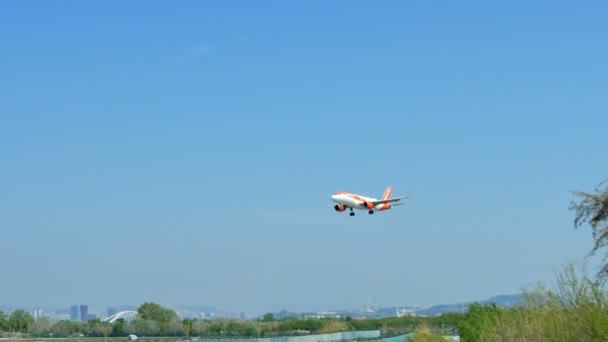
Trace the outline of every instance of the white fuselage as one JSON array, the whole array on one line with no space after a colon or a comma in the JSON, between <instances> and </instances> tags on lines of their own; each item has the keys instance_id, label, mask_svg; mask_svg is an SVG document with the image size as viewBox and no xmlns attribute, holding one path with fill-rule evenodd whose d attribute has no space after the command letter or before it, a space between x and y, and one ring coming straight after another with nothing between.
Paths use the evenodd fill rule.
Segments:
<instances>
[{"instance_id":1,"label":"white fuselage","mask_svg":"<svg viewBox=\"0 0 608 342\"><path fill-rule=\"evenodd\" d=\"M370 202L375 201L378 199L352 194L332 194L331 198L333 202L355 209L366 210L374 210L382 208L382 204L377 205L372 208L365 207L363 202Z\"/></svg>"}]
</instances>

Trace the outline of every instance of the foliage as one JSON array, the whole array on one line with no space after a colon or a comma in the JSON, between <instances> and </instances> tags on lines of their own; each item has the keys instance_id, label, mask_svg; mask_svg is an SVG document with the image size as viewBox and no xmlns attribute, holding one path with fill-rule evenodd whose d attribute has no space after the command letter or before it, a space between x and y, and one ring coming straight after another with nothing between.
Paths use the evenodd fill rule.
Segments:
<instances>
[{"instance_id":1,"label":"foliage","mask_svg":"<svg viewBox=\"0 0 608 342\"><path fill-rule=\"evenodd\" d=\"M193 330L193 323L194 321L190 319L185 319L183 322L182 327L183 325L183 331L186 338L189 338L191 333Z\"/></svg>"},{"instance_id":2,"label":"foliage","mask_svg":"<svg viewBox=\"0 0 608 342\"><path fill-rule=\"evenodd\" d=\"M471 341L481 341L481 337L483 333L491 323L491 320L497 316L500 309L493 303L487 304L474 303L469 306L464 318L459 325L459 334L462 342Z\"/></svg>"},{"instance_id":3,"label":"foliage","mask_svg":"<svg viewBox=\"0 0 608 342\"><path fill-rule=\"evenodd\" d=\"M464 320L460 324L460 333L461 341L565 341L603 341L608 334L608 298L603 290L582 272L578 274L574 265L570 264L565 266L562 272L557 277L556 291L547 290L542 284L524 290L524 301L520 306L513 308L500 308L490 305L475 304L470 306Z\"/></svg>"},{"instance_id":4,"label":"foliage","mask_svg":"<svg viewBox=\"0 0 608 342\"><path fill-rule=\"evenodd\" d=\"M95 319L87 321L85 336L102 336L107 338L111 333L113 331L113 327L111 323L103 322L99 318Z\"/></svg>"},{"instance_id":5,"label":"foliage","mask_svg":"<svg viewBox=\"0 0 608 342\"><path fill-rule=\"evenodd\" d=\"M137 311L142 320L149 320L155 322L160 330L161 333L165 334L169 332L170 328L170 323L176 319L179 319L177 315L173 310L164 308L158 304L154 303L150 303L146 302L139 307Z\"/></svg>"},{"instance_id":6,"label":"foliage","mask_svg":"<svg viewBox=\"0 0 608 342\"><path fill-rule=\"evenodd\" d=\"M348 331L349 329L348 323L344 321L338 320L325 320L322 325L320 329L317 330L318 333L331 333L343 331Z\"/></svg>"},{"instance_id":7,"label":"foliage","mask_svg":"<svg viewBox=\"0 0 608 342\"><path fill-rule=\"evenodd\" d=\"M192 324L192 334L196 336L204 336L204 335L207 330L210 323L204 320L194 320Z\"/></svg>"},{"instance_id":8,"label":"foliage","mask_svg":"<svg viewBox=\"0 0 608 342\"><path fill-rule=\"evenodd\" d=\"M6 314L2 311L0 311L0 331L4 331L8 330L8 318Z\"/></svg>"},{"instance_id":9,"label":"foliage","mask_svg":"<svg viewBox=\"0 0 608 342\"><path fill-rule=\"evenodd\" d=\"M127 334L125 333L126 321L122 318L118 318L112 325L112 330L110 334L110 336L115 337L121 336L125 336Z\"/></svg>"},{"instance_id":10,"label":"foliage","mask_svg":"<svg viewBox=\"0 0 608 342\"><path fill-rule=\"evenodd\" d=\"M360 320L356 319L349 321L350 324L354 330L375 330L381 328L382 324L382 322L378 319L372 318L368 318L370 319L364 319Z\"/></svg>"},{"instance_id":11,"label":"foliage","mask_svg":"<svg viewBox=\"0 0 608 342\"><path fill-rule=\"evenodd\" d=\"M50 331L51 322L50 322L49 318L45 317L41 317L36 320L29 326L28 327L28 332L33 335L39 337L43 336L47 336Z\"/></svg>"},{"instance_id":12,"label":"foliage","mask_svg":"<svg viewBox=\"0 0 608 342\"><path fill-rule=\"evenodd\" d=\"M416 328L414 337L408 337L406 342L445 342L445 340L442 336L432 332L432 331L428 324L425 322Z\"/></svg>"},{"instance_id":13,"label":"foliage","mask_svg":"<svg viewBox=\"0 0 608 342\"><path fill-rule=\"evenodd\" d=\"M411 316L361 319L348 316L342 318L332 317L325 318L309 317L288 317L279 319L270 313L259 319L246 321L242 320L220 319L210 320L188 319L180 320L175 312L154 303L144 303L139 308L137 317L128 322L123 319L119 319L111 324L95 319L84 322L65 320L53 322L44 317L36 320L24 310L18 310L9 315L0 312L0 327L6 331L18 331L29 333L30 337L44 337L50 334L54 337L61 338L76 336L81 334L88 337L124 337L131 333L142 337L165 336L177 336L189 338L200 337L264 337L326 333L342 331L382 329L384 333L391 335L412 332L419 325L425 323L433 330L437 331L441 327L457 327L458 321L464 319L464 314L450 313L432 317L419 317ZM11 328L20 325L21 330Z\"/></svg>"},{"instance_id":14,"label":"foliage","mask_svg":"<svg viewBox=\"0 0 608 342\"><path fill-rule=\"evenodd\" d=\"M447 312L436 316L428 318L428 324L432 326L443 326L447 329L448 328L456 328L459 322L463 320L465 315L464 313L456 312Z\"/></svg>"},{"instance_id":15,"label":"foliage","mask_svg":"<svg viewBox=\"0 0 608 342\"><path fill-rule=\"evenodd\" d=\"M262 321L266 322L270 322L275 320L274 315L271 313L267 313L263 316Z\"/></svg>"},{"instance_id":16,"label":"foliage","mask_svg":"<svg viewBox=\"0 0 608 342\"><path fill-rule=\"evenodd\" d=\"M592 194L581 191L572 191L574 195L580 198L580 202L572 201L570 205L570 209L575 211L574 227L578 228L587 222L591 226L594 243L593 247L588 255L594 255L597 251L608 247L608 183L602 190L601 186L607 181L603 181L595 189L596 193ZM602 282L608 279L608 250L604 255L603 265L600 268L596 276L597 280Z\"/></svg>"},{"instance_id":17,"label":"foliage","mask_svg":"<svg viewBox=\"0 0 608 342\"><path fill-rule=\"evenodd\" d=\"M277 328L278 331L284 333L300 330L309 331L317 331L323 327L323 323L320 319L312 318L300 319L293 317L289 317L279 321Z\"/></svg>"},{"instance_id":18,"label":"foliage","mask_svg":"<svg viewBox=\"0 0 608 342\"><path fill-rule=\"evenodd\" d=\"M49 332L53 334L53 337L66 337L78 333L84 333L86 330L87 324L82 322L74 322L66 320L61 320L51 326Z\"/></svg>"},{"instance_id":19,"label":"foliage","mask_svg":"<svg viewBox=\"0 0 608 342\"><path fill-rule=\"evenodd\" d=\"M8 319L8 326L9 330L17 332L26 332L29 326L34 323L34 319L32 315L24 310L20 309L12 312Z\"/></svg>"}]
</instances>

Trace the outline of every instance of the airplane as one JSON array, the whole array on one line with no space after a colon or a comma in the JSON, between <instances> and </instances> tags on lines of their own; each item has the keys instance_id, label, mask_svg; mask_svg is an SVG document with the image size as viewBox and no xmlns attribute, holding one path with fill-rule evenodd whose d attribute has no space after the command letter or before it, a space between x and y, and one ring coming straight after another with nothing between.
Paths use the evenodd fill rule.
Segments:
<instances>
[{"instance_id":1,"label":"airplane","mask_svg":"<svg viewBox=\"0 0 608 342\"><path fill-rule=\"evenodd\" d=\"M379 199L363 196L343 191L336 191L331 197L332 201L335 202L334 209L339 212L345 211L347 208L350 209L350 217L355 215L353 209L368 210L368 214L372 214L376 211L381 211L388 210L397 205L402 205L406 203L393 203L399 201L402 199L411 197L411 195L401 197L391 198L392 187L389 185L385 190L381 199Z\"/></svg>"}]
</instances>

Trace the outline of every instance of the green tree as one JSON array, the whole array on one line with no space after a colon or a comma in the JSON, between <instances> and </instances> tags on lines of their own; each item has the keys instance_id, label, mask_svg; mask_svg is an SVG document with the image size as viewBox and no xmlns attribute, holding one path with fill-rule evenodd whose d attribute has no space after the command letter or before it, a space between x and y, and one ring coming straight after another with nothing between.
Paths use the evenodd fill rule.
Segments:
<instances>
[{"instance_id":1,"label":"green tree","mask_svg":"<svg viewBox=\"0 0 608 342\"><path fill-rule=\"evenodd\" d=\"M193 332L199 336L203 336L204 335L206 330L209 325L209 323L204 320L195 320L192 325Z\"/></svg>"},{"instance_id":2,"label":"green tree","mask_svg":"<svg viewBox=\"0 0 608 342\"><path fill-rule=\"evenodd\" d=\"M121 337L125 335L125 331L126 321L122 318L118 318L112 325L112 329L111 336L114 337Z\"/></svg>"},{"instance_id":3,"label":"green tree","mask_svg":"<svg viewBox=\"0 0 608 342\"><path fill-rule=\"evenodd\" d=\"M136 317L136 318L132 320L125 325L125 332L128 334L134 334L140 336L157 336L160 332L159 326L157 322L149 319L144 319L140 317Z\"/></svg>"},{"instance_id":4,"label":"green tree","mask_svg":"<svg viewBox=\"0 0 608 342\"><path fill-rule=\"evenodd\" d=\"M594 245L588 256L594 255L599 250L608 247L608 186L602 187L606 181L604 181L597 186L594 193L588 193L581 191L573 191L574 196L580 197L580 201L571 201L570 209L575 211L575 216L574 223L575 229L588 222L591 227ZM608 251L604 255L603 264L597 274L596 277L599 282L604 282L608 277Z\"/></svg>"},{"instance_id":5,"label":"green tree","mask_svg":"<svg viewBox=\"0 0 608 342\"><path fill-rule=\"evenodd\" d=\"M86 332L87 326L82 322L74 322L66 320L62 320L50 326L50 333L53 333L53 337L65 337L77 333L82 333Z\"/></svg>"},{"instance_id":6,"label":"green tree","mask_svg":"<svg viewBox=\"0 0 608 342\"><path fill-rule=\"evenodd\" d=\"M193 325L194 321L190 319L184 319L182 322L182 326L184 334L186 338L189 338L193 330Z\"/></svg>"},{"instance_id":7,"label":"green tree","mask_svg":"<svg viewBox=\"0 0 608 342\"><path fill-rule=\"evenodd\" d=\"M8 319L6 314L2 311L0 311L0 331L4 331L8 330Z\"/></svg>"},{"instance_id":8,"label":"green tree","mask_svg":"<svg viewBox=\"0 0 608 342\"><path fill-rule=\"evenodd\" d=\"M110 336L113 331L113 327L111 323L107 322L100 322L98 326L98 329L104 338L105 342L106 341L108 340L108 336Z\"/></svg>"},{"instance_id":9,"label":"green tree","mask_svg":"<svg viewBox=\"0 0 608 342\"><path fill-rule=\"evenodd\" d=\"M41 317L39 318L33 322L33 324L28 327L28 331L29 333L39 337L42 336L48 336L50 329L51 324L49 318L47 317Z\"/></svg>"},{"instance_id":10,"label":"green tree","mask_svg":"<svg viewBox=\"0 0 608 342\"><path fill-rule=\"evenodd\" d=\"M169 325L172 320L180 320L175 311L170 309L164 308L158 304L154 303L150 303L146 302L140 306L137 310L142 319L146 320L150 320L156 322L160 330L161 334L166 334L169 330Z\"/></svg>"},{"instance_id":11,"label":"green tree","mask_svg":"<svg viewBox=\"0 0 608 342\"><path fill-rule=\"evenodd\" d=\"M17 332L27 332L29 326L34 323L34 319L32 315L24 310L20 309L12 312L8 320L9 330Z\"/></svg>"},{"instance_id":12,"label":"green tree","mask_svg":"<svg viewBox=\"0 0 608 342\"><path fill-rule=\"evenodd\" d=\"M348 329L348 324L345 322L341 320L332 319L322 320L323 325L322 326L318 331L320 333L331 333L343 331L347 331Z\"/></svg>"},{"instance_id":13,"label":"green tree","mask_svg":"<svg viewBox=\"0 0 608 342\"><path fill-rule=\"evenodd\" d=\"M177 336L183 333L183 324L181 320L176 316L176 317L171 318L168 325L168 329L167 333L171 335L172 336Z\"/></svg>"},{"instance_id":14,"label":"green tree","mask_svg":"<svg viewBox=\"0 0 608 342\"><path fill-rule=\"evenodd\" d=\"M97 318L96 319L88 320L86 323L86 333L84 333L88 336L95 336L97 337L101 335L99 328L100 322L101 324L101 319Z\"/></svg>"},{"instance_id":15,"label":"green tree","mask_svg":"<svg viewBox=\"0 0 608 342\"><path fill-rule=\"evenodd\" d=\"M93 319L87 321L87 336L103 336L106 341L108 337L113 330L112 324L110 323L101 321L101 319L97 318Z\"/></svg>"},{"instance_id":16,"label":"green tree","mask_svg":"<svg viewBox=\"0 0 608 342\"><path fill-rule=\"evenodd\" d=\"M499 313L500 310L495 303L487 304L474 303L468 306L464 319L459 324L459 333L462 342L474 342L481 341L482 334L486 331L489 324Z\"/></svg>"},{"instance_id":17,"label":"green tree","mask_svg":"<svg viewBox=\"0 0 608 342\"><path fill-rule=\"evenodd\" d=\"M449 312L447 313L443 313L437 316L431 317L428 319L431 326L439 327L443 327L446 329L452 329L456 327L460 321L464 319L464 314L459 312Z\"/></svg>"},{"instance_id":18,"label":"green tree","mask_svg":"<svg viewBox=\"0 0 608 342\"><path fill-rule=\"evenodd\" d=\"M214 321L210 323L209 324L205 330L212 335L220 335L225 329L224 325L222 321Z\"/></svg>"},{"instance_id":19,"label":"green tree","mask_svg":"<svg viewBox=\"0 0 608 342\"><path fill-rule=\"evenodd\" d=\"M261 331L259 327L254 323L250 323L248 324L247 324L243 331L243 335L245 336L252 337L257 337L259 336Z\"/></svg>"},{"instance_id":20,"label":"green tree","mask_svg":"<svg viewBox=\"0 0 608 342\"><path fill-rule=\"evenodd\" d=\"M353 329L358 330L370 330L379 329L382 325L380 319L370 318L369 319L357 320L353 320L349 322L353 328Z\"/></svg>"},{"instance_id":21,"label":"green tree","mask_svg":"<svg viewBox=\"0 0 608 342\"><path fill-rule=\"evenodd\" d=\"M267 313L263 316L262 321L267 322L271 322L275 320L274 315L271 313Z\"/></svg>"}]
</instances>

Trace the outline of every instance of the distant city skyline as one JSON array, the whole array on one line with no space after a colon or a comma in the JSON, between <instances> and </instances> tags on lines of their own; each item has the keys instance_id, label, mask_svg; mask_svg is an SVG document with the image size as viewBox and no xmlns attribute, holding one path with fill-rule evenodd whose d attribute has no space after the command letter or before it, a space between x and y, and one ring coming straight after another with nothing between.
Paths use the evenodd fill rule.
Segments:
<instances>
[{"instance_id":1,"label":"distant city skyline","mask_svg":"<svg viewBox=\"0 0 608 342\"><path fill-rule=\"evenodd\" d=\"M497 301L502 305L514 305L509 301L519 300L521 294L504 294L494 296L488 299L478 299L465 302L453 303L437 303L427 306L423 306L415 304L396 304L384 306L376 306L371 304L360 306L337 308L318 308L314 310L295 311L285 307L279 310L255 313L243 311L228 311L205 305L191 305L163 306L173 309L183 318L211 319L216 318L248 319L262 316L267 313L279 314L283 312L298 314L319 314L346 313L365 316L378 312L389 312L391 316L398 316L417 311L424 312L429 310L433 312L463 311L467 304L478 302ZM104 319L122 311L137 311L138 305L123 304L115 307L99 308L92 308L87 320L98 318ZM67 316L65 308L48 307L43 309L39 307L31 309L21 306L12 307L11 310L6 310L6 306L0 305L0 311L10 311L18 309L23 309L27 311L33 311L33 316ZM80 306L71 305L69 308L71 321L82 321L83 313ZM85 305L87 312L89 305Z\"/></svg>"},{"instance_id":2,"label":"distant city skyline","mask_svg":"<svg viewBox=\"0 0 608 342\"><path fill-rule=\"evenodd\" d=\"M608 2L535 1L518 3L477 1L435 2L384 1L156 2L138 0L126 2L3 2L0 12L0 75L0 209L2 286L3 302L39 308L88 304L88 311L129 303L154 302L166 306L202 303L230 312L272 313L285 308L297 311L365 306L371 296L374 305L453 303L517 292L535 282L554 284L555 270L568 261L582 262L594 243L589 229L573 229L574 213L568 209L574 190L590 191L608 176L606 157L608 53ZM394 194L413 195L400 209L351 217L330 207L332 193L339 190L379 197L389 184Z\"/></svg>"}]
</instances>

